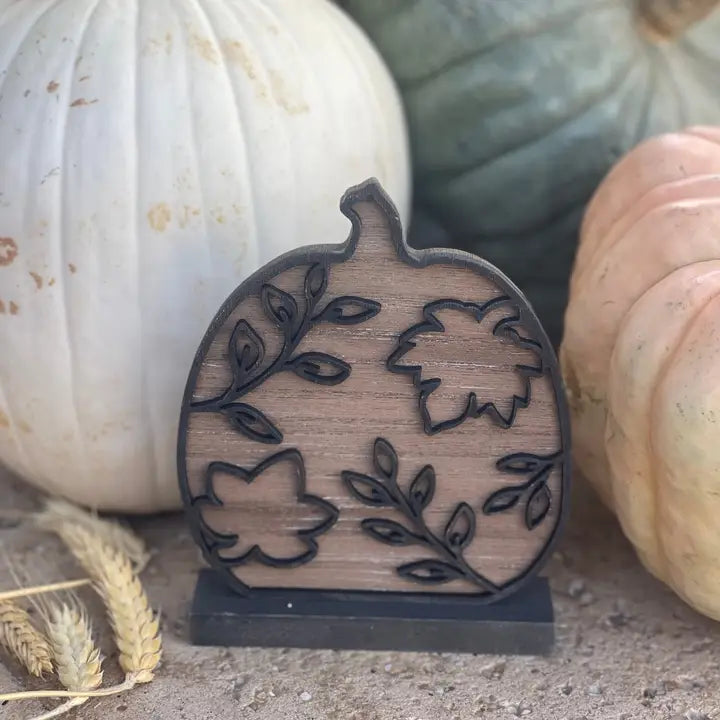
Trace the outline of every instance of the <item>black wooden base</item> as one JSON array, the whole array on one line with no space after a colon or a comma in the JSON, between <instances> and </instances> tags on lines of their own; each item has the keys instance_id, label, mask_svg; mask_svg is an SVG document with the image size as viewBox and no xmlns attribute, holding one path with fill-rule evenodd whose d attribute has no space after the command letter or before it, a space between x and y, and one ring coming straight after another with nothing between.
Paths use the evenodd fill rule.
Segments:
<instances>
[{"instance_id":1,"label":"black wooden base","mask_svg":"<svg viewBox=\"0 0 720 720\"><path fill-rule=\"evenodd\" d=\"M299 590L295 589L258 589L245 596L235 594L213 570L202 570L199 577L190 616L190 633L192 644L214 646L246 646L479 653L486 654L547 654L554 644L553 606L547 579L537 577L518 592L492 605L479 604L470 596L459 595Z\"/></svg>"}]
</instances>

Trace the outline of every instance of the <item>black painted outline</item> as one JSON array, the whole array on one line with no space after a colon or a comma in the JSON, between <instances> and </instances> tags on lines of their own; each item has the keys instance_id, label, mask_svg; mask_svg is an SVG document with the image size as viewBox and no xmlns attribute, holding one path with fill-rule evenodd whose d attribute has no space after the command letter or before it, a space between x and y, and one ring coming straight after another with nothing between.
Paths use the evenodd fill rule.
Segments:
<instances>
[{"instance_id":1,"label":"black painted outline","mask_svg":"<svg viewBox=\"0 0 720 720\"><path fill-rule=\"evenodd\" d=\"M329 279L328 263L314 262L309 266L304 279L304 304L302 312L294 296L269 282L264 282L259 289L261 304L267 319L283 332L283 344L278 356L261 371L266 349L262 338L245 317L237 322L228 342L228 357L232 372L232 382L219 396L191 403L190 410L196 412L217 412L226 416L233 427L248 438L266 444L280 444L283 439L282 432L262 411L247 403L236 402L275 374L284 371L294 372L300 378L320 385L331 386L344 382L351 374L351 366L340 358L325 353L311 351L292 356L307 333L318 324L326 322L342 325L352 325L365 322L380 313L381 305L376 301L355 296L341 296L330 300L324 308L316 312L317 306L326 291ZM347 313L350 307L360 307L359 312ZM240 349L239 342L242 338L244 343Z\"/></svg>"},{"instance_id":2,"label":"black painted outline","mask_svg":"<svg viewBox=\"0 0 720 720\"><path fill-rule=\"evenodd\" d=\"M526 528L531 531L537 528L548 517L552 504L552 495L548 485L548 480L553 471L563 465L563 452L559 451L545 455L540 455L524 452L516 452L500 458L496 463L496 468L503 472L519 475L529 475L528 479L521 484L503 487L490 494L483 505L483 514L490 515L505 512L515 507L521 499L526 498L524 518Z\"/></svg>"},{"instance_id":3,"label":"black painted outline","mask_svg":"<svg viewBox=\"0 0 720 720\"><path fill-rule=\"evenodd\" d=\"M308 563L316 557L318 550L317 537L329 531L337 521L339 514L339 509L327 500L306 492L306 473L302 455L297 449L291 448L277 453L269 457L250 470L222 461L212 461L205 470L205 494L195 498L192 503L192 508L195 514L195 520L200 526L204 539L204 543L215 562L222 567L227 568L237 567L251 561L255 561L274 568L292 568ZM232 476L248 484L255 482L267 470L275 465L289 460L295 471L298 503L312 505L325 511L326 519L313 528L300 530L296 534L307 547L307 552L291 558L278 558L267 554L256 544L252 545L248 551L233 557L220 555L221 551L233 547L239 540L238 534L220 533L209 526L202 515L202 510L207 507L224 507L223 503L216 493L214 485L214 475L219 472Z\"/></svg>"},{"instance_id":4,"label":"black painted outline","mask_svg":"<svg viewBox=\"0 0 720 720\"><path fill-rule=\"evenodd\" d=\"M418 401L425 433L431 435L456 427L468 418L478 418L486 414L497 425L505 429L512 427L519 409L527 408L531 399L531 378L542 377L544 370L542 361L536 366L516 364L515 369L523 379L524 387L523 395L513 394L510 414L505 418L492 401L479 405L475 392L469 392L465 410L454 418L433 424L427 404L431 395L441 384L441 378L422 379L422 367L418 365L401 365L398 361L417 345L413 340L417 335L430 332L445 333L445 327L434 313L446 309L469 311L479 324L489 312L508 304L514 313L497 322L493 328L493 336L506 338L521 347L540 353L541 347L539 343L518 333L514 326L520 321L520 314L508 296L502 295L480 304L448 299L433 301L423 307L424 320L410 327L399 336L396 347L386 361L386 367L390 372L409 375L419 392Z\"/></svg>"},{"instance_id":5,"label":"black painted outline","mask_svg":"<svg viewBox=\"0 0 720 720\"><path fill-rule=\"evenodd\" d=\"M350 220L352 227L349 237L342 243L310 246L289 251L259 269L232 292L223 304L203 336L190 369L181 407L178 435L177 463L181 494L194 538L209 563L214 566L204 545L200 529L192 516L192 499L186 465L187 430L194 389L206 355L217 333L240 302L249 295L258 293L263 284L285 270L304 264L321 263L330 265L343 262L354 255L362 230L361 219L354 207L357 203L372 202L382 210L389 223L390 241L399 259L411 267L422 268L437 265L449 265L467 268L490 280L518 307L521 322L542 347L541 358L544 370L551 378L557 410L563 456L561 467L562 476L556 523L545 545L523 572L506 583L495 594L474 596L479 604L494 602L516 592L536 575L548 560L559 538L566 521L571 477L570 425L564 385L556 355L546 333L528 301L516 285L497 268L480 257L464 251L444 248L420 250L409 247L405 241L398 211L377 180L372 178L346 191L340 203L340 211ZM229 586L238 593L247 594L251 589L227 568L218 568Z\"/></svg>"},{"instance_id":6,"label":"black painted outline","mask_svg":"<svg viewBox=\"0 0 720 720\"><path fill-rule=\"evenodd\" d=\"M435 471L431 465L424 466L411 482L407 493L403 492L398 483L399 458L391 443L383 438L376 438L373 448L373 459L378 478L347 470L342 472L341 476L350 493L366 506L392 508L404 516L411 529L396 521L384 518L364 518L360 524L363 532L378 541L395 546L419 545L434 553L438 557L426 558L396 567L397 574L408 581L434 586L458 580L466 580L476 585L486 593L497 593L499 588L486 577L471 567L464 558L463 552L474 539L477 521L474 509L466 502L458 503L446 525L442 537L435 534L426 523L424 511L432 502L436 487Z\"/></svg>"}]
</instances>

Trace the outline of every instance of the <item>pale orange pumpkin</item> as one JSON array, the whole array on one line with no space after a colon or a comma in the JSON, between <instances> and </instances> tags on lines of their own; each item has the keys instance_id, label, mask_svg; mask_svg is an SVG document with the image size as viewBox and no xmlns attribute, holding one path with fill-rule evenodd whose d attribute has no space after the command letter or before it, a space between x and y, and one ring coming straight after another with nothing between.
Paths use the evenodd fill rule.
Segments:
<instances>
[{"instance_id":1,"label":"pale orange pumpkin","mask_svg":"<svg viewBox=\"0 0 720 720\"><path fill-rule=\"evenodd\" d=\"M571 284L560 356L571 405L575 462L581 473L589 479L615 513L646 567L698 610L720 620L720 128L698 127L648 140L625 156L605 178L586 211Z\"/></svg>"}]
</instances>

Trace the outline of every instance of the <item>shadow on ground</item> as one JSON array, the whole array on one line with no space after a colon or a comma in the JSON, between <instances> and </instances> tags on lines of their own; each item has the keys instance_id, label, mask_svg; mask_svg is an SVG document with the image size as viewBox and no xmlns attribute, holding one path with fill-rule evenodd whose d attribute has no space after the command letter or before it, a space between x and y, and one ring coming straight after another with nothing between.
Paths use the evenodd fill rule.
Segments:
<instances>
[{"instance_id":1,"label":"shadow on ground","mask_svg":"<svg viewBox=\"0 0 720 720\"><path fill-rule=\"evenodd\" d=\"M578 481L573 497L571 518L559 548L544 571L552 584L557 622L557 646L547 658L455 655L248 649L200 648L188 645L186 617L200 559L180 514L133 521L155 554L143 578L154 605L162 611L165 648L164 662L155 682L117 698L92 700L75 716L90 720L124 718L159 720L250 718L258 720L460 720L514 716L540 720L664 718L720 718L720 695L715 686L720 666L720 625L698 615L643 570L613 518L587 486ZM25 526L12 527L0 523L0 543L12 564L38 582L80 575L56 541ZM33 493L5 476L0 476L0 495L4 509L28 509L37 502ZM0 707L2 720L22 720L54 707L54 701L31 701ZM98 605L91 606L106 655L107 681L120 678L110 636ZM1 656L0 689L9 691L28 687L27 679L6 656ZM4 562L0 566L0 589L14 585Z\"/></svg>"}]
</instances>

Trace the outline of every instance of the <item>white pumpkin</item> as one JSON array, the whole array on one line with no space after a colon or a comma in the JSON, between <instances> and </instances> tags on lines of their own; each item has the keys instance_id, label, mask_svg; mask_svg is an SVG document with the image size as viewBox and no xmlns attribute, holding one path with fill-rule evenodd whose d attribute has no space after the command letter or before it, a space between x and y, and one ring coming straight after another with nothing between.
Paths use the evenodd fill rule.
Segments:
<instances>
[{"instance_id":1,"label":"white pumpkin","mask_svg":"<svg viewBox=\"0 0 720 720\"><path fill-rule=\"evenodd\" d=\"M178 409L193 354L212 316L230 291L262 263L294 246L344 240L350 225L337 208L345 188L376 175L397 203L405 222L409 199L409 168L407 140L400 101L388 73L367 39L335 5L319 0L0 0L0 459L14 472L48 491L100 509L135 512L157 511L179 507L175 456Z\"/></svg>"}]
</instances>

